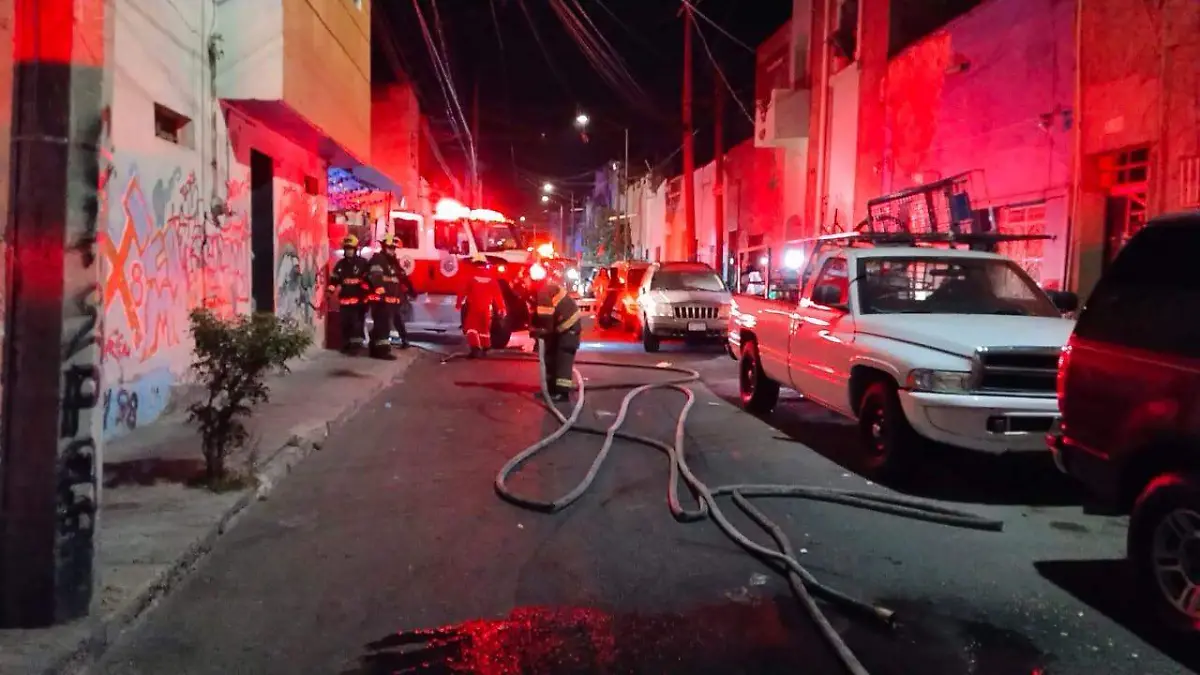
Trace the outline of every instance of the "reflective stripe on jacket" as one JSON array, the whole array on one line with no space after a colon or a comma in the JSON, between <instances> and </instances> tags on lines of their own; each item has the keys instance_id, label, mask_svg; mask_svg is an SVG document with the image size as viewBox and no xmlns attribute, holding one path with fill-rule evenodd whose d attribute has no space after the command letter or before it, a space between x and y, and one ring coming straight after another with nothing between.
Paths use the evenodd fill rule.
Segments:
<instances>
[{"instance_id":1,"label":"reflective stripe on jacket","mask_svg":"<svg viewBox=\"0 0 1200 675\"><path fill-rule=\"evenodd\" d=\"M533 322L536 331L542 335L561 334L571 331L581 330L580 322L582 314L574 299L570 297L566 290L554 283L547 283L538 290L537 299L536 315Z\"/></svg>"}]
</instances>

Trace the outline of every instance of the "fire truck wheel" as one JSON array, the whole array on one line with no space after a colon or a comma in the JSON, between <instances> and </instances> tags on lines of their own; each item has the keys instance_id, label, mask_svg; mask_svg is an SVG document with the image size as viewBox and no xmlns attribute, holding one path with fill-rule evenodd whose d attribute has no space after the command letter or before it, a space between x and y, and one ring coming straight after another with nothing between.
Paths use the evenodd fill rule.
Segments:
<instances>
[{"instance_id":1,"label":"fire truck wheel","mask_svg":"<svg viewBox=\"0 0 1200 675\"><path fill-rule=\"evenodd\" d=\"M508 324L508 318L494 317L492 323L490 334L492 348L499 349L503 349L507 347L510 341L512 332Z\"/></svg>"}]
</instances>

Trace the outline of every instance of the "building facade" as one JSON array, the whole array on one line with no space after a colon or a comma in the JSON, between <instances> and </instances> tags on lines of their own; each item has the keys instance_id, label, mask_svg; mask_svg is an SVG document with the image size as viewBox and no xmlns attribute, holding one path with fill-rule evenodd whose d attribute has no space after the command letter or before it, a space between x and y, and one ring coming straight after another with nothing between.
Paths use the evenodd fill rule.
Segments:
<instances>
[{"instance_id":1,"label":"building facade","mask_svg":"<svg viewBox=\"0 0 1200 675\"><path fill-rule=\"evenodd\" d=\"M186 380L191 354L188 314L201 306L226 314L265 311L294 318L322 340L325 295L322 280L329 254L328 171L333 166L353 167L369 161L371 100L369 69L370 9L368 0L199 0L185 5L116 0L110 5L111 39L107 41L106 75L111 83L98 227L103 313L102 397L104 437L115 438L159 416L169 406L173 389Z\"/></svg>"}]
</instances>

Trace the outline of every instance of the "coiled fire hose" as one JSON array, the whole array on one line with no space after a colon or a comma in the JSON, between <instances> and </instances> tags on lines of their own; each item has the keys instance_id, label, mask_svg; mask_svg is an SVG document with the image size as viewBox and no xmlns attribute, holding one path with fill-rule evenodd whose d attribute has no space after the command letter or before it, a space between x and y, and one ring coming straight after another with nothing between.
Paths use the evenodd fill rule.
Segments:
<instances>
[{"instance_id":1,"label":"coiled fire hose","mask_svg":"<svg viewBox=\"0 0 1200 675\"><path fill-rule=\"evenodd\" d=\"M850 611L889 626L895 621L893 611L850 596L819 581L800 564L784 531L751 503L750 497L778 498L789 497L834 503L937 524L968 529L1001 531L1003 522L932 504L922 500L868 492L785 484L735 484L712 487L702 482L688 467L683 447L687 417L696 400L694 392L685 385L700 380L699 372L681 367L624 364L582 359L575 364L678 374L674 379L646 384L612 384L591 387L595 389L634 388L623 397L615 419L605 430L578 424L585 402L585 383L577 367L572 373L579 394L569 414L565 414L552 403L546 382L545 343L539 339L537 357L543 400L561 424L555 431L516 454L498 471L494 483L495 492L504 500L519 507L545 513L563 511L584 495L594 482L617 437L656 448L665 453L670 461L666 503L678 522L693 522L709 518L733 541L786 576L791 588L849 674L870 675L838 634L815 601L814 595ZM570 431L605 436L602 444L581 482L561 497L547 502L517 495L506 483L521 467ZM633 401L646 392L664 389L676 391L686 397L676 421L673 443L621 430ZM773 539L777 548L769 548L751 540L729 521L716 501L719 496L727 496ZM697 509L688 509L679 501L679 482L681 477L697 502ZM529 356L509 353L488 358L495 360L532 362ZM462 355L452 354L443 363Z\"/></svg>"}]
</instances>

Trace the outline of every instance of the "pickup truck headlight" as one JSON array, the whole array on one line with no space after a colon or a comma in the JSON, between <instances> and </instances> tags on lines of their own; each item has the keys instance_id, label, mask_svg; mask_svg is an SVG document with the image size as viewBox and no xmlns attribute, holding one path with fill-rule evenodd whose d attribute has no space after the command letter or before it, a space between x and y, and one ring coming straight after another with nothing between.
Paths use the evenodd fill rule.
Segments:
<instances>
[{"instance_id":1,"label":"pickup truck headlight","mask_svg":"<svg viewBox=\"0 0 1200 675\"><path fill-rule=\"evenodd\" d=\"M964 393L974 389L974 380L972 372L944 371L925 369L915 369L910 372L907 379L907 387L914 391L945 393Z\"/></svg>"}]
</instances>

